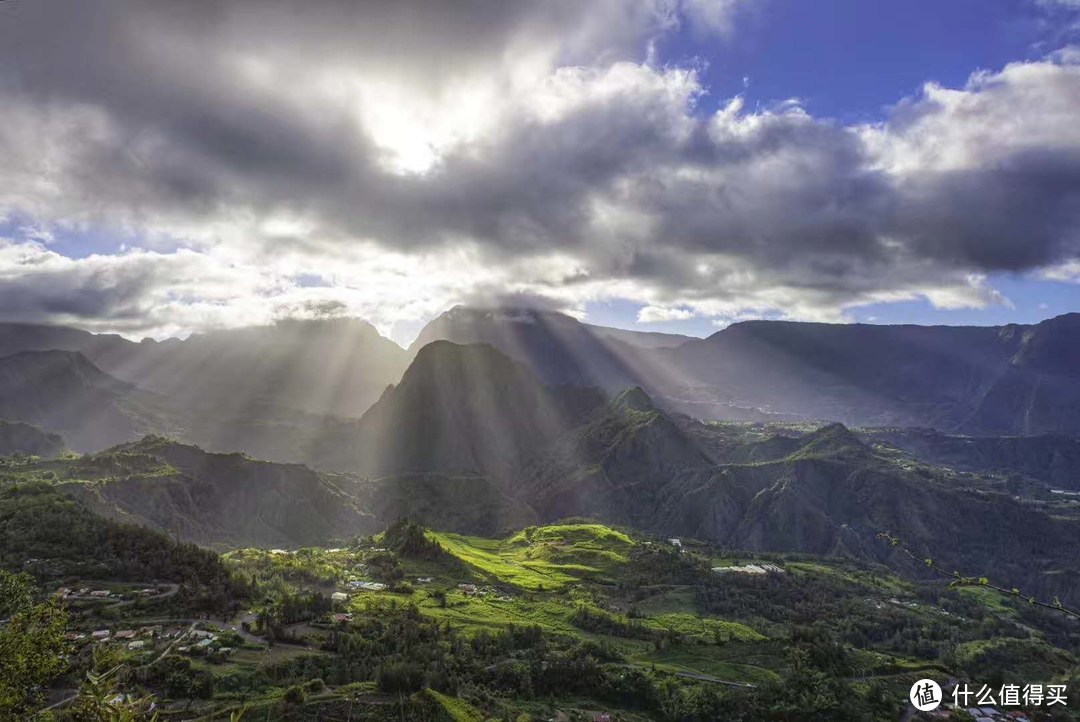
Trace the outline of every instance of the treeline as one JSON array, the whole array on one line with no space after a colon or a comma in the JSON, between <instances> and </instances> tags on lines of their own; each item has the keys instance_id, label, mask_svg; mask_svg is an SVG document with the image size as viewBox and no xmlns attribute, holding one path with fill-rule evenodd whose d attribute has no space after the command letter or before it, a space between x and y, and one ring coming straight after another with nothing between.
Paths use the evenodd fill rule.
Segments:
<instances>
[{"instance_id":1,"label":"treeline","mask_svg":"<svg viewBox=\"0 0 1080 722\"><path fill-rule=\"evenodd\" d=\"M166 581L186 585L185 594L193 603L213 609L225 608L246 593L244 587L235 583L218 555L191 544L175 542L162 534L142 527L120 523L97 515L45 483L35 482L15 485L0 490L0 567L29 571L42 581L72 577L92 579L135 581Z\"/></svg>"}]
</instances>

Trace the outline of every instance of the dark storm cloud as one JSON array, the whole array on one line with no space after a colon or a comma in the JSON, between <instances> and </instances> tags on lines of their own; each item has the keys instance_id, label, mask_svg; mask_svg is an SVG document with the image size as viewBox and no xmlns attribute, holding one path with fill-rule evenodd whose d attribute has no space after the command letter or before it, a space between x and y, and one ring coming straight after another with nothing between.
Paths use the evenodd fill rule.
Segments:
<instances>
[{"instance_id":1,"label":"dark storm cloud","mask_svg":"<svg viewBox=\"0 0 1080 722\"><path fill-rule=\"evenodd\" d=\"M700 309L777 308L808 316L884 297L971 288L970 302L980 302L979 273L1044 269L1080 257L1080 69L1074 53L978 75L963 90L928 89L897 106L881 126L848 127L809 116L794 103L750 114L736 101L712 116L696 110L702 89L691 71L642 65L646 40L685 18L678 3L480 2L58 2L42 0L0 15L0 168L10 183L0 194L0 212L31 214L40 224L89 222L233 247L253 264L283 253L340 260L360 240L415 255L466 244L526 287L510 293L545 294L544 283L604 295L603 284L660 303L696 303ZM168 278L141 264L124 283L96 284L85 273L64 298L62 279L48 293L25 289L24 306L73 315L124 314ZM430 167L393 167L410 152L428 153L428 128L467 104L473 87L485 88L482 112L432 136ZM529 260L546 254L573 258L574 265L551 277L533 277ZM261 218L300 217L299 229L266 235ZM427 112L406 128L413 105ZM373 109L405 113L379 120Z\"/></svg>"}]
</instances>

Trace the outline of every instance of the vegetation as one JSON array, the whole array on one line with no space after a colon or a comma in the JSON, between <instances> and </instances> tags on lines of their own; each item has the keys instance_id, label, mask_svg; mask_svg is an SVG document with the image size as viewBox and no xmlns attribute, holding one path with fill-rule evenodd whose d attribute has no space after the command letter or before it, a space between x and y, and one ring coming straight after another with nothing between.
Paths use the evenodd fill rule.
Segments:
<instances>
[{"instance_id":1,"label":"vegetation","mask_svg":"<svg viewBox=\"0 0 1080 722\"><path fill-rule=\"evenodd\" d=\"M3 663L0 678L0 719L17 719L36 708L46 685L60 672L63 665L64 629L68 619L64 611L55 601L35 602L36 590L31 577L25 574L12 574L0 568L0 618L7 622L0 624L0 659Z\"/></svg>"},{"instance_id":2,"label":"vegetation","mask_svg":"<svg viewBox=\"0 0 1080 722\"><path fill-rule=\"evenodd\" d=\"M225 717L247 711L253 719L371 719L448 720L583 718L608 710L627 720L894 720L913 680L922 676L1046 683L1074 676L1080 647L1080 624L1014 597L970 593L941 582L902 580L878 564L802 555L736 553L687 539L678 545L586 520L528 527L496 539L433 531L403 518L376 536L357 537L337 548L243 549L221 556L95 516L44 481L21 481L0 490L0 519L5 565L36 558L28 567L40 584L66 583L91 569L122 598L126 583L177 580L183 603L35 601L40 594L30 576L11 576L20 635L48 653L34 657L29 647L14 650L26 671L5 679L7 704L21 713L42 707L43 684L80 690L52 712L59 720ZM176 637L148 637L148 646L78 637L99 628L136 630L154 624L175 628ZM742 573L748 563L769 564L773 572Z\"/></svg>"}]
</instances>

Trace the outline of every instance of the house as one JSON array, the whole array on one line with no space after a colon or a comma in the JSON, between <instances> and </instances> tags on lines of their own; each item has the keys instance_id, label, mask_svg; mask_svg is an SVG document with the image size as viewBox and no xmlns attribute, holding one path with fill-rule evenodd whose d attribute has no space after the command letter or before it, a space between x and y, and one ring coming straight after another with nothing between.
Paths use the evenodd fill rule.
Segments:
<instances>
[{"instance_id":1,"label":"house","mask_svg":"<svg viewBox=\"0 0 1080 722\"><path fill-rule=\"evenodd\" d=\"M430 583L433 581L433 577L419 577L421 578L417 578L417 583L425 584Z\"/></svg>"},{"instance_id":2,"label":"house","mask_svg":"<svg viewBox=\"0 0 1080 722\"><path fill-rule=\"evenodd\" d=\"M66 587L59 587L54 594L54 595L61 598L65 598L71 594L72 590Z\"/></svg>"},{"instance_id":3,"label":"house","mask_svg":"<svg viewBox=\"0 0 1080 722\"><path fill-rule=\"evenodd\" d=\"M130 642L126 647L130 650L137 650L142 649L146 646L146 642L143 640L137 640Z\"/></svg>"},{"instance_id":4,"label":"house","mask_svg":"<svg viewBox=\"0 0 1080 722\"><path fill-rule=\"evenodd\" d=\"M124 630L120 630L115 633L114 638L118 640L134 639L136 635L135 630L128 629Z\"/></svg>"},{"instance_id":5,"label":"house","mask_svg":"<svg viewBox=\"0 0 1080 722\"><path fill-rule=\"evenodd\" d=\"M107 590L94 590L89 593L89 596L97 598L107 598L110 596L110 592Z\"/></svg>"},{"instance_id":6,"label":"house","mask_svg":"<svg viewBox=\"0 0 1080 722\"><path fill-rule=\"evenodd\" d=\"M209 647L213 644L214 640L210 638L204 638L194 646L196 647L205 649Z\"/></svg>"},{"instance_id":7,"label":"house","mask_svg":"<svg viewBox=\"0 0 1080 722\"><path fill-rule=\"evenodd\" d=\"M337 623L343 623L347 622L351 620L352 616L351 614L340 613L336 613L332 615L333 621Z\"/></svg>"},{"instance_id":8,"label":"house","mask_svg":"<svg viewBox=\"0 0 1080 722\"><path fill-rule=\"evenodd\" d=\"M460 583L457 587L467 595L471 596L477 594L477 588L474 584L468 583Z\"/></svg>"},{"instance_id":9,"label":"house","mask_svg":"<svg viewBox=\"0 0 1080 722\"><path fill-rule=\"evenodd\" d=\"M194 629L196 630L192 630L191 634L194 638L201 639L212 639L216 636L211 632L204 630Z\"/></svg>"},{"instance_id":10,"label":"house","mask_svg":"<svg viewBox=\"0 0 1080 722\"><path fill-rule=\"evenodd\" d=\"M682 549L682 543L680 539L676 538L672 538L668 540L670 545L678 549Z\"/></svg>"},{"instance_id":11,"label":"house","mask_svg":"<svg viewBox=\"0 0 1080 722\"><path fill-rule=\"evenodd\" d=\"M331 596L331 600L334 602L346 602L349 598L347 593L341 592L334 592Z\"/></svg>"},{"instance_id":12,"label":"house","mask_svg":"<svg viewBox=\"0 0 1080 722\"><path fill-rule=\"evenodd\" d=\"M222 647L217 651L221 654L226 656L230 654L234 651L232 647Z\"/></svg>"},{"instance_id":13,"label":"house","mask_svg":"<svg viewBox=\"0 0 1080 722\"><path fill-rule=\"evenodd\" d=\"M74 641L78 641L85 638L86 636L85 634L76 632L67 632L64 637L66 641L72 642Z\"/></svg>"},{"instance_id":14,"label":"house","mask_svg":"<svg viewBox=\"0 0 1080 722\"><path fill-rule=\"evenodd\" d=\"M103 641L109 639L111 633L109 629L103 629L92 632L91 636L94 640Z\"/></svg>"},{"instance_id":15,"label":"house","mask_svg":"<svg viewBox=\"0 0 1080 722\"><path fill-rule=\"evenodd\" d=\"M380 591L385 589L386 585L382 583L365 581L354 581L349 583L349 588L370 591Z\"/></svg>"}]
</instances>

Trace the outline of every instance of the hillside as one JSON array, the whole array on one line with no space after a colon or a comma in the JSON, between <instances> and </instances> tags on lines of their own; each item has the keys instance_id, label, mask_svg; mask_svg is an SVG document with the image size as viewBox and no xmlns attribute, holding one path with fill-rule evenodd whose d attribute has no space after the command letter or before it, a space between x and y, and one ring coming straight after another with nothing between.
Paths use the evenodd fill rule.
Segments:
<instances>
[{"instance_id":1,"label":"hillside","mask_svg":"<svg viewBox=\"0 0 1080 722\"><path fill-rule=\"evenodd\" d=\"M178 543L160 533L138 526L118 523L95 514L82 505L59 492L54 486L40 482L15 486L0 486L0 568L31 572L40 580L84 579L179 583L188 587L184 596L205 595L223 604L235 592L229 573L216 554L189 544Z\"/></svg>"},{"instance_id":2,"label":"hillside","mask_svg":"<svg viewBox=\"0 0 1080 722\"><path fill-rule=\"evenodd\" d=\"M997 474L1014 474L1034 480L1054 489L1080 490L1080 438L1056 434L1047 434L1031 436L962 436L950 435L928 429L908 429L883 428L863 430L859 433L871 442L887 444L910 453L913 457L930 464L950 467L967 471Z\"/></svg>"},{"instance_id":3,"label":"hillside","mask_svg":"<svg viewBox=\"0 0 1080 722\"><path fill-rule=\"evenodd\" d=\"M561 436L529 468L517 489L546 521L568 516L591 516L611 522L646 528L651 525L658 494L663 487L684 476L705 473L713 466L711 460L663 413L656 408L641 388L634 387L617 396L583 425Z\"/></svg>"},{"instance_id":4,"label":"hillside","mask_svg":"<svg viewBox=\"0 0 1080 722\"><path fill-rule=\"evenodd\" d=\"M886 530L902 538L924 556L938 559L950 568L969 570L975 576L994 574L1018 586L1030 585L1046 594L1077 595L1071 580L1080 575L1080 516L1039 506L939 468L907 464L876 453L847 429L835 423L801 437L791 452L776 459L720 465L710 476L677 481L666 488L654 527L668 533L696 536L733 549L788 551L875 559L912 572L906 560L890 557L890 550L875 537Z\"/></svg>"},{"instance_id":5,"label":"hillside","mask_svg":"<svg viewBox=\"0 0 1080 722\"><path fill-rule=\"evenodd\" d=\"M44 474L56 481L58 489L105 517L158 530L182 540L223 548L255 544L269 546L300 546L365 533L373 527L373 520L358 509L353 498L325 478L302 466L257 461L239 454L216 454L160 437L149 437L82 458L44 462L18 471L22 476L39 477Z\"/></svg>"},{"instance_id":6,"label":"hillside","mask_svg":"<svg viewBox=\"0 0 1080 722\"><path fill-rule=\"evenodd\" d=\"M311 449L308 456L326 468L379 473L404 473L423 472L480 474L495 479L507 479L521 469L522 464L565 430L577 425L603 400L599 392L588 389L556 389L545 387L532 372L487 344L460 345L442 341L424 345L397 385L387 389L377 403L355 424L344 425L324 435Z\"/></svg>"},{"instance_id":7,"label":"hillside","mask_svg":"<svg viewBox=\"0 0 1080 722\"><path fill-rule=\"evenodd\" d=\"M64 441L59 435L46 432L35 426L20 422L11 422L0 420L0 457L9 456L14 454L33 455L44 457L52 457L64 450Z\"/></svg>"},{"instance_id":8,"label":"hillside","mask_svg":"<svg viewBox=\"0 0 1080 722\"><path fill-rule=\"evenodd\" d=\"M428 323L409 349L414 354L432 341L443 340L459 344L489 344L530 369L547 385L597 386L611 392L640 382L645 373L648 348L659 346L653 337L638 338L614 329L598 330L564 314L527 308L476 308L457 306Z\"/></svg>"},{"instance_id":9,"label":"hillside","mask_svg":"<svg viewBox=\"0 0 1080 722\"><path fill-rule=\"evenodd\" d=\"M20 352L0 359L0 418L33 424L53 432L59 432L73 449L81 451L95 450L132 439L143 433L168 430L173 420L163 409L163 400L102 372L81 353L60 351Z\"/></svg>"},{"instance_id":10,"label":"hillside","mask_svg":"<svg viewBox=\"0 0 1080 722\"><path fill-rule=\"evenodd\" d=\"M1080 433L1080 421L1074 412L1080 397L1080 314L1069 314L1028 326L978 327L851 325L765 321L739 322L709 337L656 353L677 371L658 387L673 406L697 416L730 417L733 406L788 418L840 420L848 424L918 426L980 434Z\"/></svg>"},{"instance_id":11,"label":"hillside","mask_svg":"<svg viewBox=\"0 0 1080 722\"><path fill-rule=\"evenodd\" d=\"M404 350L379 334L372 325L357 319L328 319L324 320L283 320L272 326L246 327L157 342L149 338L138 344L112 335L96 335L65 327L0 324L0 351L63 350L80 352L108 374L145 389L172 397L177 404L214 407L218 412L236 415L260 404L271 404L316 414L359 416L376 400L383 387L397 380L408 361Z\"/></svg>"},{"instance_id":12,"label":"hillside","mask_svg":"<svg viewBox=\"0 0 1080 722\"><path fill-rule=\"evenodd\" d=\"M356 711L378 706L385 693L396 694L397 713L436 720L447 708L461 714L448 719L588 718L606 712L616 719L653 720L780 719L783 710L812 708L821 719L892 720L898 717L914 679L999 675L1011 679L1065 679L1076 663L1075 624L990 590L950 587L943 581L910 582L872 563L794 555L728 553L700 541L683 538L681 546L619 528L581 521L530 527L493 538L434 532L402 520L375 537L345 549L306 549L286 556L248 548L226 556L241 576L256 579L267 629L275 635L295 629L325 653L278 671L292 681L317 672L332 685L360 679L374 683L355 699ZM307 703L309 714L322 705L328 714L352 687L344 687ZM329 609L319 601L335 591L348 597Z\"/></svg>"}]
</instances>

